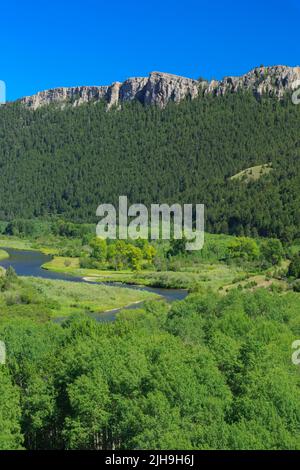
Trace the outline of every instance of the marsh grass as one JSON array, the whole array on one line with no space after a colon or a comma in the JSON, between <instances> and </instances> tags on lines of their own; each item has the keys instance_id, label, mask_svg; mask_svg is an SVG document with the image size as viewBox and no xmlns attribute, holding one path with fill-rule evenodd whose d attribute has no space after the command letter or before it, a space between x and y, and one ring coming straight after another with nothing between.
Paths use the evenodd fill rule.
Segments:
<instances>
[{"instance_id":1,"label":"marsh grass","mask_svg":"<svg viewBox=\"0 0 300 470\"><path fill-rule=\"evenodd\" d=\"M139 290L117 287L80 283L69 281L53 280L31 277L22 277L7 286L0 293L0 318L20 316L31 318L41 321L53 318L65 317L75 313L100 313L105 311L123 307L139 302L159 298L158 295Z\"/></svg>"},{"instance_id":2,"label":"marsh grass","mask_svg":"<svg viewBox=\"0 0 300 470\"><path fill-rule=\"evenodd\" d=\"M8 259L9 257L9 255L5 250L1 249L0 250L0 260Z\"/></svg>"}]
</instances>

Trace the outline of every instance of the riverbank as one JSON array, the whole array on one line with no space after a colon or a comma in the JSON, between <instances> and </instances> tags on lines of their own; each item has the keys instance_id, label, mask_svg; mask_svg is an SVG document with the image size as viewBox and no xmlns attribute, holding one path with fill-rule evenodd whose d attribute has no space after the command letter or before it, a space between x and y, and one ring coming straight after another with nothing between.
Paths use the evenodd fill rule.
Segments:
<instances>
[{"instance_id":1,"label":"riverbank","mask_svg":"<svg viewBox=\"0 0 300 470\"><path fill-rule=\"evenodd\" d=\"M191 291L206 289L218 290L241 281L257 273L249 273L240 267L234 266L229 266L221 262L210 262L198 260L194 267L192 261L190 266L185 266L181 269L175 269L171 271L161 270L142 269L138 271L134 271L127 269L115 270L109 269L103 270L92 268L84 268L80 267L80 258L72 256L57 256L63 240L52 241L45 247L46 241L39 240L39 242L26 239L19 239L16 237L1 237L0 242L0 246L4 248L6 247L18 250L28 250L41 253L52 256L52 259L46 259L41 263L43 269L50 273L77 278L98 283L118 283L126 285L138 285L148 287L170 289L185 289ZM210 235L207 238L207 243L218 241L218 250L221 252L225 251L223 245L229 237ZM42 275L39 268L39 272L35 271L34 276L38 276Z\"/></svg>"},{"instance_id":2,"label":"riverbank","mask_svg":"<svg viewBox=\"0 0 300 470\"><path fill-rule=\"evenodd\" d=\"M170 289L184 289L190 292L204 291L208 289L217 292L225 293L234 288L253 289L260 287L270 288L273 284L284 290L288 288L287 283L279 279L275 272L279 269L287 270L287 260L282 260L280 264L263 269L257 264L248 262L247 259L235 259L225 262L234 244L238 246L243 240L228 236L207 234L205 247L203 251L183 256L171 257L171 262L163 252L165 245L155 245L162 265L157 268L157 264L141 263L140 269L134 270L127 268L111 269L111 263L89 263L85 260L92 260L89 245L83 245L82 240L59 237L41 238L33 240L18 238L14 236L5 236L0 238L0 246L7 250L14 249L20 253L24 250L34 252L39 258L39 253L45 254L44 258L39 265L35 265L34 272L26 271L26 275L31 274L35 276L76 280L98 283L111 283L132 286L136 285L155 288ZM261 240L251 241L258 246Z\"/></svg>"},{"instance_id":3,"label":"riverbank","mask_svg":"<svg viewBox=\"0 0 300 470\"><path fill-rule=\"evenodd\" d=\"M32 240L27 238L21 238L14 236L7 236L1 235L0 242L0 246L4 248L9 248L19 250L38 251L46 255L56 255L61 247L56 245L63 245L63 240L54 239L47 242L45 239Z\"/></svg>"},{"instance_id":4,"label":"riverbank","mask_svg":"<svg viewBox=\"0 0 300 470\"><path fill-rule=\"evenodd\" d=\"M102 270L86 268L81 268L79 258L63 257L55 257L42 265L43 269L58 273L64 273L76 277L80 277L87 281L100 282L118 282L124 284L134 284L152 287L157 287L169 289L188 289L193 290L199 288L207 288L217 290L240 279L245 278L246 274L242 269L234 267L230 267L223 263L203 263L194 269L178 271L157 271L143 270L135 272L128 270L122 270L118 271L112 270Z\"/></svg>"},{"instance_id":5,"label":"riverbank","mask_svg":"<svg viewBox=\"0 0 300 470\"><path fill-rule=\"evenodd\" d=\"M139 304L149 300L155 300L161 298L158 294L137 289L84 283L76 283L72 281L68 281L30 277L17 277L6 282L4 291L0 291L0 320L10 319L18 317L29 318L39 321L45 321L58 318L66 318L71 315L83 313L97 315Z\"/></svg>"},{"instance_id":6,"label":"riverbank","mask_svg":"<svg viewBox=\"0 0 300 470\"><path fill-rule=\"evenodd\" d=\"M65 318L75 313L93 314L100 321L113 320L121 309L134 308L146 301L164 299L168 302L185 299L187 291L177 289L163 289L129 285L109 285L102 283L88 282L79 277L68 276L67 274L53 272L42 269L41 265L52 258L37 251L7 249L10 258L0 261L3 270L2 285L0 293L0 320L17 317L28 318L40 321ZM9 266L13 267L13 271L6 270Z\"/></svg>"},{"instance_id":7,"label":"riverbank","mask_svg":"<svg viewBox=\"0 0 300 470\"><path fill-rule=\"evenodd\" d=\"M53 303L54 308L51 308L51 315L53 318L58 317L65 317L79 312L99 314L113 310L123 308L149 300L159 299L159 295L141 290L128 288L84 283L75 283L71 281L55 280L35 278L28 277L22 279L25 286L38 292L39 296L44 298Z\"/></svg>"}]
</instances>

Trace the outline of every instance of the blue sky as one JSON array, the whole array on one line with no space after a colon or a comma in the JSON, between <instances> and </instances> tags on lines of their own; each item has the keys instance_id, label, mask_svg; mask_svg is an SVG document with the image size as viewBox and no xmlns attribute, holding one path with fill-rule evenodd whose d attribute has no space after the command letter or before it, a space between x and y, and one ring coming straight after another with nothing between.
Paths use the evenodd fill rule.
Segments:
<instances>
[{"instance_id":1,"label":"blue sky","mask_svg":"<svg viewBox=\"0 0 300 470\"><path fill-rule=\"evenodd\" d=\"M121 81L131 76L146 76L152 71L157 70L191 77L220 78L226 75L239 75L260 64L269 65L279 64L300 65L300 43L299 38L300 0L273 1L267 0L254 0L246 2L231 0L221 1L183 0L134 0L105 2L101 0L21 1L2 2L1 11L0 40L1 47L0 80L6 81L8 101L41 90L59 86L94 85L108 84L114 81Z\"/></svg>"}]
</instances>

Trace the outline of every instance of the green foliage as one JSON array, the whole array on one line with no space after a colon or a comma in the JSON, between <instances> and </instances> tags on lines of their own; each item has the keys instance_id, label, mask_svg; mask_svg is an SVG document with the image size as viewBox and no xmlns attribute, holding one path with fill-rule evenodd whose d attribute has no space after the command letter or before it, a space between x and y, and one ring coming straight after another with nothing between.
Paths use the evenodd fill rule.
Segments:
<instances>
[{"instance_id":1,"label":"green foliage","mask_svg":"<svg viewBox=\"0 0 300 470\"><path fill-rule=\"evenodd\" d=\"M89 244L92 250L91 256L97 260L101 262L103 262L107 260L107 245L106 240L102 239L98 237L96 237L91 240Z\"/></svg>"},{"instance_id":2,"label":"green foliage","mask_svg":"<svg viewBox=\"0 0 300 470\"><path fill-rule=\"evenodd\" d=\"M5 273L5 277L10 281L12 281L18 278L17 277L17 276L15 271L13 267L11 266L9 266L6 271Z\"/></svg>"},{"instance_id":3,"label":"green foliage","mask_svg":"<svg viewBox=\"0 0 300 470\"><path fill-rule=\"evenodd\" d=\"M136 247L130 243L128 243L123 240L117 240L115 243L110 245L108 252L109 261L112 267L116 269L121 269L125 267L129 267L133 270L138 270L141 268L141 264L143 256L142 250L140 248Z\"/></svg>"},{"instance_id":4,"label":"green foliage","mask_svg":"<svg viewBox=\"0 0 300 470\"><path fill-rule=\"evenodd\" d=\"M283 258L284 254L284 250L281 241L276 239L267 239L261 243L260 248L261 255L264 260L273 265L279 264Z\"/></svg>"},{"instance_id":5,"label":"green foliage","mask_svg":"<svg viewBox=\"0 0 300 470\"><path fill-rule=\"evenodd\" d=\"M91 236L92 238L93 228L90 224L77 224L67 221L61 219L57 219L59 220L54 220L51 224L51 233L59 236L71 238L84 238L88 241Z\"/></svg>"},{"instance_id":6,"label":"green foliage","mask_svg":"<svg viewBox=\"0 0 300 470\"><path fill-rule=\"evenodd\" d=\"M0 276L0 287L1 291L6 291L10 289L12 285L16 283L17 281L17 276L14 269L10 266L9 266L5 272L5 274Z\"/></svg>"},{"instance_id":7,"label":"green foliage","mask_svg":"<svg viewBox=\"0 0 300 470\"><path fill-rule=\"evenodd\" d=\"M0 450L18 450L22 448L23 438L21 432L21 427L20 423L21 419L21 415L20 398L18 389L12 382L11 378L5 365L0 365L0 394L1 398L0 403Z\"/></svg>"},{"instance_id":8,"label":"green foliage","mask_svg":"<svg viewBox=\"0 0 300 470\"><path fill-rule=\"evenodd\" d=\"M262 290L251 293L233 291L224 298L212 293L190 295L185 301L175 303L170 307L160 302L148 302L142 309L123 312L114 323L99 324L86 316L73 317L61 326L53 323L38 324L24 319L11 320L0 325L0 337L5 341L8 351L8 362L4 369L0 369L0 449L19 448L24 440L26 449L244 449L300 449L300 405L299 392L300 380L298 370L291 362L291 345L300 331L298 294L290 293L283 296Z\"/></svg>"},{"instance_id":9,"label":"green foliage","mask_svg":"<svg viewBox=\"0 0 300 470\"><path fill-rule=\"evenodd\" d=\"M292 287L294 291L299 293L300 291L300 279L295 279L297 280L292 283Z\"/></svg>"},{"instance_id":10,"label":"green foliage","mask_svg":"<svg viewBox=\"0 0 300 470\"><path fill-rule=\"evenodd\" d=\"M143 258L149 262L150 263L152 263L154 258L157 254L157 250L156 249L152 244L148 242L148 240L141 239L137 239L135 242L135 246L136 246L142 250Z\"/></svg>"},{"instance_id":11,"label":"green foliage","mask_svg":"<svg viewBox=\"0 0 300 470\"><path fill-rule=\"evenodd\" d=\"M292 257L289 267L288 271L288 275L291 276L292 276L298 279L300 278L300 253L298 253Z\"/></svg>"},{"instance_id":12,"label":"green foliage","mask_svg":"<svg viewBox=\"0 0 300 470\"><path fill-rule=\"evenodd\" d=\"M146 240L139 240L135 241L131 240L118 240L114 241L110 240L107 244L107 240L96 237L90 240L89 245L91 249L91 258L82 258L79 265L83 268L95 268L100 267L105 268L110 267L116 270L119 270L129 268L134 271L140 270L142 266L142 263L151 264L156 253L155 248ZM95 260L103 265L98 265L93 261Z\"/></svg>"},{"instance_id":13,"label":"green foliage","mask_svg":"<svg viewBox=\"0 0 300 470\"><path fill-rule=\"evenodd\" d=\"M245 260L253 261L258 259L260 254L259 247L254 239L243 237L241 237L234 240L229 244L228 251L229 258L239 258Z\"/></svg>"},{"instance_id":14,"label":"green foliage","mask_svg":"<svg viewBox=\"0 0 300 470\"><path fill-rule=\"evenodd\" d=\"M167 256L174 256L187 254L186 247L187 240L184 236L182 239L172 239L170 243L170 247L167 253Z\"/></svg>"}]
</instances>

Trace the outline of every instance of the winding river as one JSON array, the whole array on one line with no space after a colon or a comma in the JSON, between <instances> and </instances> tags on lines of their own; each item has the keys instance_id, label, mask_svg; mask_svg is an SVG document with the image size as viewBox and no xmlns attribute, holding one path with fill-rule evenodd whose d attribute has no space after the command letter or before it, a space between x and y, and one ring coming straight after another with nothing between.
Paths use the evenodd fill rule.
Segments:
<instances>
[{"instance_id":1,"label":"winding river","mask_svg":"<svg viewBox=\"0 0 300 470\"><path fill-rule=\"evenodd\" d=\"M46 270L42 268L43 264L51 260L52 257L43 253L38 251L20 250L3 247L4 250L9 254L9 258L4 260L0 260L0 266L7 268L11 265L19 276L29 276L40 277L48 279L54 279L65 280L75 282L82 282L95 284L99 284L98 282L86 281L79 277L75 277L64 274ZM100 284L142 290L158 294L169 302L177 300L183 300L187 295L187 291L182 289L174 289L158 288L136 285L124 284L113 282L104 282ZM116 318L116 314L122 309L118 308L113 310L92 316L99 321L112 321ZM141 303L127 306L125 309L132 309L140 307Z\"/></svg>"}]
</instances>

